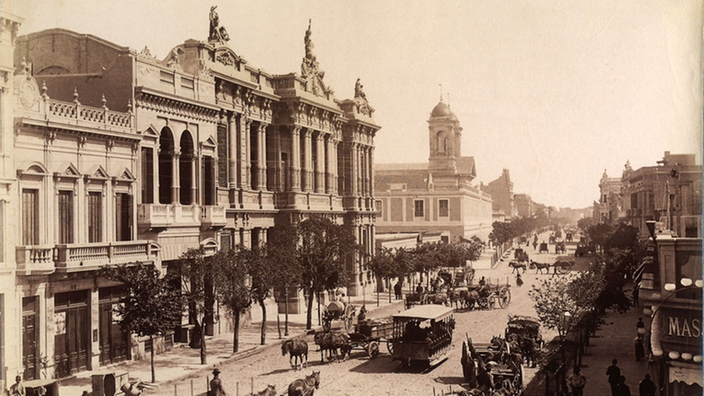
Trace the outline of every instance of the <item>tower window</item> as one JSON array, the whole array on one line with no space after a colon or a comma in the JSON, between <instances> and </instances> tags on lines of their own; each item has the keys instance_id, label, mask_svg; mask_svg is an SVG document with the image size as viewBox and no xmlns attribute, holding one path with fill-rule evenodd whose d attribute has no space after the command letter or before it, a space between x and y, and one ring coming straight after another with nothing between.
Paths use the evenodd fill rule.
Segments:
<instances>
[{"instance_id":1,"label":"tower window","mask_svg":"<svg viewBox=\"0 0 704 396\"><path fill-rule=\"evenodd\" d=\"M420 200L416 200L415 202L414 200L414 217L424 217L424 201Z\"/></svg>"}]
</instances>

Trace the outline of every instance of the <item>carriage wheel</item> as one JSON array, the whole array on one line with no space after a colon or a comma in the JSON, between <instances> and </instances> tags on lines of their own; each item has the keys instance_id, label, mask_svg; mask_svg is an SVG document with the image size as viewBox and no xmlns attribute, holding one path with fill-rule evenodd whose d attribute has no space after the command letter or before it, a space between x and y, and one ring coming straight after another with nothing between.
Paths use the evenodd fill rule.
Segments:
<instances>
[{"instance_id":1,"label":"carriage wheel","mask_svg":"<svg viewBox=\"0 0 704 396\"><path fill-rule=\"evenodd\" d=\"M570 267L569 263L565 262L559 262L561 263L556 263L557 268L556 269L558 273L562 275L566 274L570 272Z\"/></svg>"},{"instance_id":2,"label":"carriage wheel","mask_svg":"<svg viewBox=\"0 0 704 396\"><path fill-rule=\"evenodd\" d=\"M393 342L392 344L391 340L387 340L386 343L388 352L392 355L393 355Z\"/></svg>"},{"instance_id":3,"label":"carriage wheel","mask_svg":"<svg viewBox=\"0 0 704 396\"><path fill-rule=\"evenodd\" d=\"M370 359L373 359L377 357L379 353L379 343L375 341L373 341L368 344L366 349L368 355Z\"/></svg>"},{"instance_id":4,"label":"carriage wheel","mask_svg":"<svg viewBox=\"0 0 704 396\"><path fill-rule=\"evenodd\" d=\"M490 297L487 301L488 309L494 309L496 304L496 298L494 297Z\"/></svg>"},{"instance_id":5,"label":"carriage wheel","mask_svg":"<svg viewBox=\"0 0 704 396\"><path fill-rule=\"evenodd\" d=\"M499 297L499 304L501 308L507 308L511 300L511 295L509 290L502 290Z\"/></svg>"}]
</instances>

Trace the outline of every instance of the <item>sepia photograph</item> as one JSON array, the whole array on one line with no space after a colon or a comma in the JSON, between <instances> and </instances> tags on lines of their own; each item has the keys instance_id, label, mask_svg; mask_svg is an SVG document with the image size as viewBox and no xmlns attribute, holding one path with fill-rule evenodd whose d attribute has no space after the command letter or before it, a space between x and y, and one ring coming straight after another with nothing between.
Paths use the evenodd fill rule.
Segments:
<instances>
[{"instance_id":1,"label":"sepia photograph","mask_svg":"<svg viewBox=\"0 0 704 396\"><path fill-rule=\"evenodd\" d=\"M704 2L700 0L363 0L341 1L309 0L1 0L0 9L0 388L7 396L355 396L698 396L703 394L702 341L702 151L704 135Z\"/></svg>"}]
</instances>

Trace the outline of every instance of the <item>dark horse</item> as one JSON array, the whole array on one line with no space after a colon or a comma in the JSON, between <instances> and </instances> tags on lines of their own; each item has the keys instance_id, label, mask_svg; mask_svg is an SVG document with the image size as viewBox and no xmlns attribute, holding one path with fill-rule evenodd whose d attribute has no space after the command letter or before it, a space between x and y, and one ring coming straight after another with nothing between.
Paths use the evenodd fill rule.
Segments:
<instances>
[{"instance_id":1,"label":"dark horse","mask_svg":"<svg viewBox=\"0 0 704 396\"><path fill-rule=\"evenodd\" d=\"M277 391L276 393L275 385L268 385L267 388L257 393L249 393L248 396L277 396Z\"/></svg>"},{"instance_id":2,"label":"dark horse","mask_svg":"<svg viewBox=\"0 0 704 396\"><path fill-rule=\"evenodd\" d=\"M539 263L531 260L530 265L530 269L536 268L536 275L539 271L542 275L544 268L546 274L549 274L550 270L551 264L547 263Z\"/></svg>"},{"instance_id":3,"label":"dark horse","mask_svg":"<svg viewBox=\"0 0 704 396\"><path fill-rule=\"evenodd\" d=\"M339 361L338 350L339 348L342 359L351 352L351 348L349 340L349 336L347 333L336 331L329 331L327 332L317 332L314 337L315 343L320 347L321 355L321 362L324 362L324 351L328 350L328 358L330 359L332 354L335 354L335 359Z\"/></svg>"},{"instance_id":4,"label":"dark horse","mask_svg":"<svg viewBox=\"0 0 704 396\"><path fill-rule=\"evenodd\" d=\"M519 273L520 269L523 269L524 274L525 273L527 268L526 263L522 262L512 261L510 261L508 265L512 268L512 273L517 272L515 273Z\"/></svg>"},{"instance_id":5,"label":"dark horse","mask_svg":"<svg viewBox=\"0 0 704 396\"><path fill-rule=\"evenodd\" d=\"M301 368L307 367L308 359L308 345L306 341L297 339L290 339L292 340L287 340L282 343L282 356L285 356L287 352L291 355L289 360L292 367L293 367L295 371L298 367L299 358L301 363ZM291 362L295 357L295 364ZM305 357L305 364L303 361L303 357Z\"/></svg>"},{"instance_id":6,"label":"dark horse","mask_svg":"<svg viewBox=\"0 0 704 396\"><path fill-rule=\"evenodd\" d=\"M313 371L313 373L307 376L303 379L298 379L289 384L288 391L288 396L313 396L315 389L318 389L320 385L320 371Z\"/></svg>"}]
</instances>

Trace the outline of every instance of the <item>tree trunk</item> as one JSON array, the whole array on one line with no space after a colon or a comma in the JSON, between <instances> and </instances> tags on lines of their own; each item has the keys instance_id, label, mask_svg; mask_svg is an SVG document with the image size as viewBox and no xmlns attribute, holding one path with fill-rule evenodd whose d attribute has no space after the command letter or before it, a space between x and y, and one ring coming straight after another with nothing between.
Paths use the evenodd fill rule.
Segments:
<instances>
[{"instance_id":1,"label":"tree trunk","mask_svg":"<svg viewBox=\"0 0 704 396\"><path fill-rule=\"evenodd\" d=\"M239 337L240 315L241 314L237 313L233 316L235 316L234 320L233 341L233 353L237 353L238 351Z\"/></svg>"},{"instance_id":2,"label":"tree trunk","mask_svg":"<svg viewBox=\"0 0 704 396\"><path fill-rule=\"evenodd\" d=\"M288 328L289 322L289 303L288 286L286 286L285 289L285 329L284 336L288 336L289 334Z\"/></svg>"},{"instance_id":3,"label":"tree trunk","mask_svg":"<svg viewBox=\"0 0 704 396\"><path fill-rule=\"evenodd\" d=\"M387 282L389 283L388 288L389 299L389 303L393 302L392 301L391 292L392 287L391 283L391 278L387 278Z\"/></svg>"},{"instance_id":4,"label":"tree trunk","mask_svg":"<svg viewBox=\"0 0 704 396\"><path fill-rule=\"evenodd\" d=\"M312 328L312 314L313 300L314 298L312 289L309 289L309 294L307 304L307 314L306 325L306 329L309 330Z\"/></svg>"},{"instance_id":5,"label":"tree trunk","mask_svg":"<svg viewBox=\"0 0 704 396\"><path fill-rule=\"evenodd\" d=\"M154 383L156 382L155 375L155 369L154 362L155 350L153 340L153 335L150 335L150 339L152 346L150 353L151 373L151 382Z\"/></svg>"},{"instance_id":6,"label":"tree trunk","mask_svg":"<svg viewBox=\"0 0 704 396\"><path fill-rule=\"evenodd\" d=\"M204 322L201 322L201 329L200 336L201 340L200 353L200 360L203 365L207 364L207 355L205 327L203 326Z\"/></svg>"},{"instance_id":7,"label":"tree trunk","mask_svg":"<svg viewBox=\"0 0 704 396\"><path fill-rule=\"evenodd\" d=\"M261 345L265 345L266 337L266 332L267 328L266 321L267 320L266 311L265 301L263 299L259 301L262 311L262 319L261 332L260 343Z\"/></svg>"}]
</instances>

